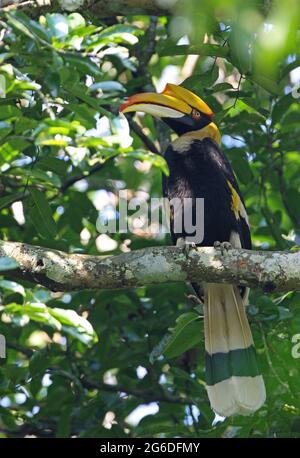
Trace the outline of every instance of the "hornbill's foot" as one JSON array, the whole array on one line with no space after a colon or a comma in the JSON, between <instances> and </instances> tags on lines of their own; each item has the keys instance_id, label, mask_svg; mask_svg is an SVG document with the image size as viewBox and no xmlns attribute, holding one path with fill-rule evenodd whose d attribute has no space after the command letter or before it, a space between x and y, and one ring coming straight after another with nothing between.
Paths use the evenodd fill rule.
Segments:
<instances>
[{"instance_id":1,"label":"hornbill's foot","mask_svg":"<svg viewBox=\"0 0 300 458\"><path fill-rule=\"evenodd\" d=\"M193 242L187 242L185 238L179 237L176 242L176 246L181 248L184 249L186 256L188 256L190 251L197 248L196 244Z\"/></svg>"},{"instance_id":2,"label":"hornbill's foot","mask_svg":"<svg viewBox=\"0 0 300 458\"><path fill-rule=\"evenodd\" d=\"M221 251L222 256L224 256L232 247L231 243L226 241L222 242L216 241L214 243L214 248L216 249L220 249Z\"/></svg>"}]
</instances>

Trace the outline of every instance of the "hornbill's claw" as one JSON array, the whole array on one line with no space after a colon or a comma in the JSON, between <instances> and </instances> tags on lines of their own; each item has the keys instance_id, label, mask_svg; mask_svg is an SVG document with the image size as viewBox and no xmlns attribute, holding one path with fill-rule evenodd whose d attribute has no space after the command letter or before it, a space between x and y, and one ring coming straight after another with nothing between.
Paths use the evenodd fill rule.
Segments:
<instances>
[{"instance_id":1,"label":"hornbill's claw","mask_svg":"<svg viewBox=\"0 0 300 458\"><path fill-rule=\"evenodd\" d=\"M220 249L221 251L222 256L224 256L232 247L231 243L227 241L222 242L216 241L214 243L214 248L216 249Z\"/></svg>"},{"instance_id":2,"label":"hornbill's claw","mask_svg":"<svg viewBox=\"0 0 300 458\"><path fill-rule=\"evenodd\" d=\"M190 251L197 248L196 244L193 242L187 242L185 238L179 237L176 242L176 246L184 249L186 256L188 256Z\"/></svg>"}]
</instances>

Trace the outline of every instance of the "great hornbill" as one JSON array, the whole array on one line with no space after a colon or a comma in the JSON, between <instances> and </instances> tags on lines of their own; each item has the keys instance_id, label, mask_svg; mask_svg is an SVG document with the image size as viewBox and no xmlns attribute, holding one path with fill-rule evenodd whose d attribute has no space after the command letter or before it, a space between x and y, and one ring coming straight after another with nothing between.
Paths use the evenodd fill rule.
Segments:
<instances>
[{"instance_id":1,"label":"great hornbill","mask_svg":"<svg viewBox=\"0 0 300 458\"><path fill-rule=\"evenodd\" d=\"M169 168L169 177L163 176L163 194L170 200L176 198L192 198L192 209L196 212L196 198L204 198L204 237L199 246L214 246L217 242L223 245L230 244L234 247L251 249L251 240L248 220L243 199L230 164L220 148L221 138L219 130L212 120L213 113L209 106L198 96L185 88L168 83L163 93L143 93L131 96L121 107L120 111L124 113L139 111L161 118L179 137L168 146L164 155ZM262 406L265 400L265 386L257 365L256 356L253 340L245 309L248 301L248 289L234 285L207 283L201 286L193 285L199 296L203 290L204 312L206 382L207 390L212 408L221 416L230 416L235 414L248 415L253 413ZM188 234L175 232L174 227L174 209L170 217L171 233L174 244L182 240Z\"/></svg>"}]
</instances>

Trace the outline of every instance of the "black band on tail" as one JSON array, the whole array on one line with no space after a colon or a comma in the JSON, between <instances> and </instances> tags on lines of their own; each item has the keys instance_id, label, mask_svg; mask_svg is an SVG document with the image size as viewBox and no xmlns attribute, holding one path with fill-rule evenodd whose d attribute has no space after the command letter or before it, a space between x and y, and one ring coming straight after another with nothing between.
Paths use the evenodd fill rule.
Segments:
<instances>
[{"instance_id":1,"label":"black band on tail","mask_svg":"<svg viewBox=\"0 0 300 458\"><path fill-rule=\"evenodd\" d=\"M254 377L260 374L257 364L255 346L251 346L247 348L232 350L226 353L216 353L212 355L206 352L205 356L206 370L206 381L207 385L214 385L219 382L226 380L233 376L246 376Z\"/></svg>"}]
</instances>

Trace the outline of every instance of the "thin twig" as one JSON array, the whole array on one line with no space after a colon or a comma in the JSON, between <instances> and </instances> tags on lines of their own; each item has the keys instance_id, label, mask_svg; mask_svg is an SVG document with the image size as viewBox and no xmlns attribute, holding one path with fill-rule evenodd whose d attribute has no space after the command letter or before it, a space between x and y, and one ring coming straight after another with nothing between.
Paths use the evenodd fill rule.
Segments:
<instances>
[{"instance_id":1,"label":"thin twig","mask_svg":"<svg viewBox=\"0 0 300 458\"><path fill-rule=\"evenodd\" d=\"M44 105L47 112L51 120L55 120L56 119L56 115L52 109L48 99L43 93L40 89L36 89L35 91L38 96ZM21 79L30 83L35 84L37 84L33 81L32 81L29 77L25 75L15 67L13 67L13 69L16 75Z\"/></svg>"},{"instance_id":2,"label":"thin twig","mask_svg":"<svg viewBox=\"0 0 300 458\"><path fill-rule=\"evenodd\" d=\"M234 104L233 103L233 108L237 107L236 106L236 104L239 98L240 93L240 89L242 78L243 80L243 76L241 73L240 76L238 83L238 86L236 92L237 92Z\"/></svg>"},{"instance_id":3,"label":"thin twig","mask_svg":"<svg viewBox=\"0 0 300 458\"><path fill-rule=\"evenodd\" d=\"M158 394L158 391L149 390L147 391L134 388L129 388L124 386L118 385L109 385L104 383L96 382L89 380L86 376L82 376L80 380L83 386L88 389L95 389L101 391L107 391L117 393L125 393L128 395L143 399L149 402L159 402L174 403L179 404L186 405L190 403L194 404L194 401L185 397L173 396L168 393L164 393Z\"/></svg>"},{"instance_id":4,"label":"thin twig","mask_svg":"<svg viewBox=\"0 0 300 458\"><path fill-rule=\"evenodd\" d=\"M155 16L151 16L149 26L145 34L145 42L144 46L137 48L135 55L137 58L139 63L136 74L137 77L141 77L146 80L146 84L140 89L148 91L155 92L156 90L153 84L151 74L149 70L149 63L152 57L155 52L156 42L156 30L158 22L158 18ZM161 151L164 152L170 142L170 131L168 127L159 119L155 119L154 122Z\"/></svg>"},{"instance_id":5,"label":"thin twig","mask_svg":"<svg viewBox=\"0 0 300 458\"><path fill-rule=\"evenodd\" d=\"M29 348L26 348L18 344L13 343L6 341L6 347L10 349L14 350L23 354L29 358L33 355L34 352L35 351Z\"/></svg>"},{"instance_id":6,"label":"thin twig","mask_svg":"<svg viewBox=\"0 0 300 458\"><path fill-rule=\"evenodd\" d=\"M32 6L32 7L36 7L37 6L37 2L33 0L25 0L27 1L20 2L20 3L16 1L14 4L6 4L8 5L1 8L0 7L0 12L9 12L13 10L24 8Z\"/></svg>"},{"instance_id":7,"label":"thin twig","mask_svg":"<svg viewBox=\"0 0 300 458\"><path fill-rule=\"evenodd\" d=\"M37 148L37 152L35 157L31 164L30 170L32 171L34 167L34 166L37 162L39 157L39 148ZM26 181L23 192L23 197L27 191L29 183L30 178L30 174L29 174Z\"/></svg>"},{"instance_id":8,"label":"thin twig","mask_svg":"<svg viewBox=\"0 0 300 458\"><path fill-rule=\"evenodd\" d=\"M268 346L264 332L261 322L258 322L258 326L259 326L263 342L266 356L269 367L275 377L282 386L290 391L289 385L281 379L279 375L275 369L273 365L268 347Z\"/></svg>"},{"instance_id":9,"label":"thin twig","mask_svg":"<svg viewBox=\"0 0 300 458\"><path fill-rule=\"evenodd\" d=\"M118 156L117 152L116 155L112 156L104 162L96 164L87 172L83 172L83 173L78 175L72 176L66 179L66 181L62 184L60 188L60 192L63 193L70 187L80 180L89 178L92 175L103 169L103 167Z\"/></svg>"},{"instance_id":10,"label":"thin twig","mask_svg":"<svg viewBox=\"0 0 300 458\"><path fill-rule=\"evenodd\" d=\"M280 156L281 162L280 166L275 167L276 172L277 172L279 184L279 190L281 195L282 201L286 209L288 215L290 219L296 228L300 229L300 220L290 206L289 201L287 197L287 192L286 185L283 172L284 164L283 152L281 150L280 152Z\"/></svg>"},{"instance_id":11,"label":"thin twig","mask_svg":"<svg viewBox=\"0 0 300 458\"><path fill-rule=\"evenodd\" d=\"M139 137L148 149L155 154L161 155L160 154L160 153L158 149L157 149L155 145L147 135L145 135L141 127L136 123L132 117L128 117L128 122L131 128Z\"/></svg>"}]
</instances>

